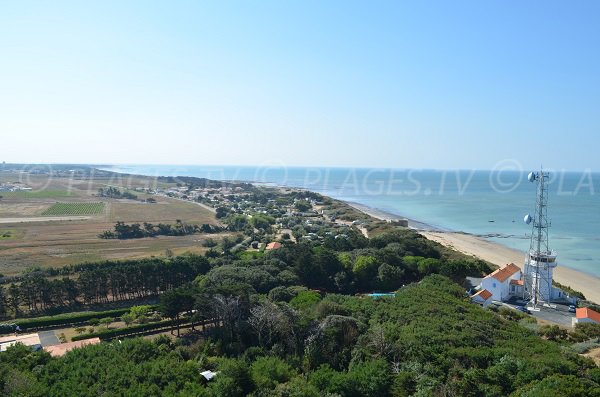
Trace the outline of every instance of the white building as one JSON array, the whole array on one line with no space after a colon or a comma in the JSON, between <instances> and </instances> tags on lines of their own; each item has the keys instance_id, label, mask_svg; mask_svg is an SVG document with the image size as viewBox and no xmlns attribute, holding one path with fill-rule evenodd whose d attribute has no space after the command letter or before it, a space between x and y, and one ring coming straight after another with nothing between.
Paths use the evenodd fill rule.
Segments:
<instances>
[{"instance_id":1,"label":"white building","mask_svg":"<svg viewBox=\"0 0 600 397\"><path fill-rule=\"evenodd\" d=\"M501 301L508 300L512 295L517 295L518 283L521 279L521 269L513 263L510 263L496 270L483 278L479 287L479 291L486 290L491 294L491 300Z\"/></svg>"},{"instance_id":2,"label":"white building","mask_svg":"<svg viewBox=\"0 0 600 397\"><path fill-rule=\"evenodd\" d=\"M477 288L478 292L471 297L472 301L480 304L486 306L492 301L506 301L513 297L523 298L525 292L524 290L526 282L531 282L531 277L528 278L527 275L522 273L520 268L514 264L510 263L496 270L483 278ZM551 286L549 297L547 289L539 288L540 293L545 290L547 300L544 301L549 302L553 300L566 299L573 301L561 289Z\"/></svg>"},{"instance_id":3,"label":"white building","mask_svg":"<svg viewBox=\"0 0 600 397\"><path fill-rule=\"evenodd\" d=\"M36 332L32 334L12 335L0 337L0 351L2 352L6 351L9 347L14 345L18 343L22 343L23 345L31 347L34 350L38 350L42 348L39 336Z\"/></svg>"},{"instance_id":4,"label":"white building","mask_svg":"<svg viewBox=\"0 0 600 397\"><path fill-rule=\"evenodd\" d=\"M471 300L475 303L482 305L483 307L487 307L492 301L492 293L489 291L485 289L481 289L475 294L471 297Z\"/></svg>"}]
</instances>

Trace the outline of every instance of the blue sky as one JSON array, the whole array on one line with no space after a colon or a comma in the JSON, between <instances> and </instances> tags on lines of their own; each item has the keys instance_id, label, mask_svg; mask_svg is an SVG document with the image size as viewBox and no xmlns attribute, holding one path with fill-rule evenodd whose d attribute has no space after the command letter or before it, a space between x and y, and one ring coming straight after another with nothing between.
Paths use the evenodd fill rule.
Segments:
<instances>
[{"instance_id":1,"label":"blue sky","mask_svg":"<svg viewBox=\"0 0 600 397\"><path fill-rule=\"evenodd\" d=\"M441 1L405 2L297 1L191 2L77 1L35 2L0 2L0 161L15 162L140 163L167 164L266 164L419 168L492 168L513 159L527 168L543 165L555 169L600 170L600 157L597 152L600 141L600 1Z\"/></svg>"}]
</instances>

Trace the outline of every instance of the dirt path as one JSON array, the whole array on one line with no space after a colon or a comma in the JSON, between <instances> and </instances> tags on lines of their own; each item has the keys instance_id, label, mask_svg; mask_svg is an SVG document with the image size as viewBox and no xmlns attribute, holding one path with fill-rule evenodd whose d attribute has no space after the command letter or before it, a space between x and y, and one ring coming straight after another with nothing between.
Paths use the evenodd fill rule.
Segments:
<instances>
[{"instance_id":1,"label":"dirt path","mask_svg":"<svg viewBox=\"0 0 600 397\"><path fill-rule=\"evenodd\" d=\"M591 358L596 364L596 365L600 367L600 348L594 348L596 349L591 349L590 351L582 355Z\"/></svg>"}]
</instances>

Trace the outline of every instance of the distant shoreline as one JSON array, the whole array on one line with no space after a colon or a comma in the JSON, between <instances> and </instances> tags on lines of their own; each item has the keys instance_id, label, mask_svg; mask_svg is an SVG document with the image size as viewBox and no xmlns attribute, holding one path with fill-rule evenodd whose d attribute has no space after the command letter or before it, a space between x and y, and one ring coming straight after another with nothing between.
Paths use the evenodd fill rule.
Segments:
<instances>
[{"instance_id":1,"label":"distant shoreline","mask_svg":"<svg viewBox=\"0 0 600 397\"><path fill-rule=\"evenodd\" d=\"M482 259L498 266L502 266L508 263L513 263L522 268L526 257L526 253L468 233L446 230L442 230L420 222L409 220L409 227L430 240L435 241L447 247L467 255ZM573 289L583 293L586 299L600 304L600 278L559 264L554 271L554 280ZM374 218L382 220L391 220L401 218L391 213L359 204L345 201L348 205Z\"/></svg>"},{"instance_id":2,"label":"distant shoreline","mask_svg":"<svg viewBox=\"0 0 600 397\"><path fill-rule=\"evenodd\" d=\"M410 228L417 231L430 231L449 232L451 230L435 226L403 216L397 215L391 212L368 206L363 204L345 200L339 200L354 208L370 216L381 220L390 221L401 219L406 219Z\"/></svg>"},{"instance_id":3,"label":"distant shoreline","mask_svg":"<svg viewBox=\"0 0 600 397\"><path fill-rule=\"evenodd\" d=\"M460 231L455 231L432 225L363 204L341 199L336 199L374 218L386 221L400 219L407 219L409 227L425 237L462 253L482 259L499 266L509 263L514 263L522 268L526 253L478 236ZM559 265L555 270L554 278L557 282L570 287L583 293L588 300L600 303L600 278L582 271L563 266ZM147 176L116 171L104 168L103 171L112 172L118 174ZM273 184L273 187L293 188L292 186ZM243 183L260 184L255 182L239 181ZM326 196L326 194L315 192Z\"/></svg>"}]
</instances>

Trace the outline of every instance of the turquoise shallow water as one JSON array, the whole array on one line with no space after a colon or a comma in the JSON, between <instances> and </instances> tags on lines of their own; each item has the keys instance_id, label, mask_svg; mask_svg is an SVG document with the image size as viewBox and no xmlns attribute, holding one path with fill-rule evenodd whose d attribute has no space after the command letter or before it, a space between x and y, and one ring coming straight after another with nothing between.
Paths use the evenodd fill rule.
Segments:
<instances>
[{"instance_id":1,"label":"turquoise shallow water","mask_svg":"<svg viewBox=\"0 0 600 397\"><path fill-rule=\"evenodd\" d=\"M526 250L529 246L530 227L522 223L523 215L534 210L536 186L526 180L527 171L464 171L365 169L294 167L183 166L151 165L124 165L106 168L117 172L156 176L191 176L222 180L233 180L266 183L304 188L340 199L355 202L422 222L435 228L465 232L484 236L512 248ZM550 172L548 215L552 224L550 232L550 246L558 252L560 264L600 277L600 174L588 172Z\"/></svg>"}]
</instances>

